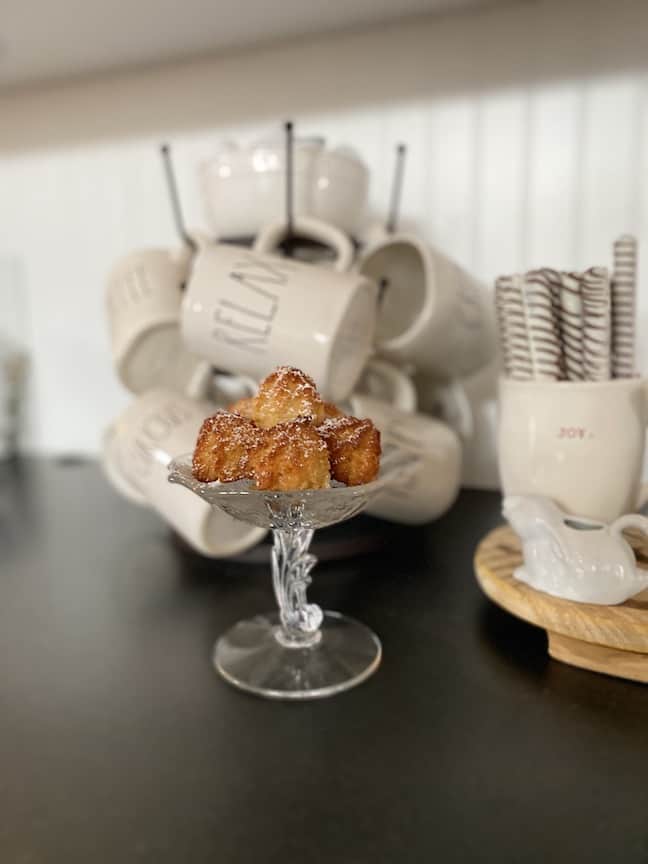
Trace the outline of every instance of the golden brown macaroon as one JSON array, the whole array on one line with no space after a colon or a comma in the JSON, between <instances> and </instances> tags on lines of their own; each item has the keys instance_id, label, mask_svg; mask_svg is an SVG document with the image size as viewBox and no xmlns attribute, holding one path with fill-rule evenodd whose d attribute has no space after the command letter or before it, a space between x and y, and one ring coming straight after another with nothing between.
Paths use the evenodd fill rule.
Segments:
<instances>
[{"instance_id":1,"label":"golden brown macaroon","mask_svg":"<svg viewBox=\"0 0 648 864\"><path fill-rule=\"evenodd\" d=\"M253 454L250 461L258 489L286 491L327 488L330 484L330 472L328 448L308 418L300 418L289 422L275 425L263 431L264 443Z\"/></svg>"},{"instance_id":2,"label":"golden brown macaroon","mask_svg":"<svg viewBox=\"0 0 648 864\"><path fill-rule=\"evenodd\" d=\"M284 423L300 417L310 417L316 424L324 421L324 403L318 392L314 382L308 375L293 367L283 366L278 368L261 382L255 405L255 421L261 428L269 428L279 423Z\"/></svg>"},{"instance_id":3,"label":"golden brown macaroon","mask_svg":"<svg viewBox=\"0 0 648 864\"><path fill-rule=\"evenodd\" d=\"M325 420L345 416L343 412L332 402L325 401L323 404L323 419L319 422L324 422Z\"/></svg>"},{"instance_id":4,"label":"golden brown macaroon","mask_svg":"<svg viewBox=\"0 0 648 864\"><path fill-rule=\"evenodd\" d=\"M327 446L330 460L332 478L349 486L359 485L370 482L376 478L379 470L381 449L379 432L369 418L363 420L349 416L327 419L317 430Z\"/></svg>"},{"instance_id":5,"label":"golden brown macaroon","mask_svg":"<svg viewBox=\"0 0 648 864\"><path fill-rule=\"evenodd\" d=\"M252 421L239 415L221 411L205 420L201 426L193 456L193 476L200 481L207 482L215 481L228 482L252 477L251 457L263 442L263 433Z\"/></svg>"},{"instance_id":6,"label":"golden brown macaroon","mask_svg":"<svg viewBox=\"0 0 648 864\"><path fill-rule=\"evenodd\" d=\"M231 413L236 413L250 420L255 420L256 414L256 397L253 396L240 399L229 406L227 410Z\"/></svg>"}]
</instances>

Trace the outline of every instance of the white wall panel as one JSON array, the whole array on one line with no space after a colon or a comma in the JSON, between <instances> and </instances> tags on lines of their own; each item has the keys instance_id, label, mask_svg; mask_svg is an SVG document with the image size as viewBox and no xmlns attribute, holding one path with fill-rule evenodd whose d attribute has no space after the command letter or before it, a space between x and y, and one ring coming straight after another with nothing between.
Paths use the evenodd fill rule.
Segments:
<instances>
[{"instance_id":1,"label":"white wall panel","mask_svg":"<svg viewBox=\"0 0 648 864\"><path fill-rule=\"evenodd\" d=\"M527 93L515 91L510 93L486 95L479 100L475 133L476 182L474 206L477 212L474 270L490 282L501 272L515 271L523 267L525 232L526 228L529 143L529 99Z\"/></svg>"},{"instance_id":2,"label":"white wall panel","mask_svg":"<svg viewBox=\"0 0 648 864\"><path fill-rule=\"evenodd\" d=\"M573 269L576 265L576 247L578 236L580 173L579 169L582 129L583 88L574 84L535 88L530 96L529 129L529 153L526 210L526 231L523 239L525 252L524 266L531 268L550 264L560 269Z\"/></svg>"},{"instance_id":3,"label":"white wall panel","mask_svg":"<svg viewBox=\"0 0 648 864\"><path fill-rule=\"evenodd\" d=\"M582 151L579 167L582 177L577 203L580 217L580 229L577 248L578 266L589 266L604 254L612 236L627 231L635 231L638 224L638 188L643 179L638 174L641 145L639 134L641 126L640 105L641 82L630 77L612 81L589 81L584 89L583 129L581 133Z\"/></svg>"},{"instance_id":4,"label":"white wall panel","mask_svg":"<svg viewBox=\"0 0 648 864\"><path fill-rule=\"evenodd\" d=\"M431 117L429 183L428 189L429 205L427 223L430 241L465 267L474 271L475 242L477 221L476 186L477 157L476 153L477 107L475 99L463 97L455 100L432 103L429 108Z\"/></svg>"}]
</instances>

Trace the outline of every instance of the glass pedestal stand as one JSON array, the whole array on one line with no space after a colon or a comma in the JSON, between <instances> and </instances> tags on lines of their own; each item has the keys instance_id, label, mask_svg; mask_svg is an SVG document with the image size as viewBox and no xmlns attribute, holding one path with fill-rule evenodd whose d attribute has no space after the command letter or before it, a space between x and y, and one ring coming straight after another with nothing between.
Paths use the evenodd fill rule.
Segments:
<instances>
[{"instance_id":1,"label":"glass pedestal stand","mask_svg":"<svg viewBox=\"0 0 648 864\"><path fill-rule=\"evenodd\" d=\"M351 518L364 508L372 496L393 479L402 479L402 472L414 469L417 460L393 449L385 454L379 477L371 483L356 487L335 486L329 489L294 492L273 492L254 490L248 480L225 484L199 482L192 477L190 456L179 457L169 465L169 481L183 485L235 518L273 530L272 577L278 612L254 617L236 624L217 641L213 657L215 667L225 680L240 689L270 698L291 699L311 699L332 695L361 683L377 669L381 658L381 645L376 635L364 625L336 612L324 612L315 604L308 602L306 594L316 560L309 548L315 529Z\"/></svg>"}]
</instances>

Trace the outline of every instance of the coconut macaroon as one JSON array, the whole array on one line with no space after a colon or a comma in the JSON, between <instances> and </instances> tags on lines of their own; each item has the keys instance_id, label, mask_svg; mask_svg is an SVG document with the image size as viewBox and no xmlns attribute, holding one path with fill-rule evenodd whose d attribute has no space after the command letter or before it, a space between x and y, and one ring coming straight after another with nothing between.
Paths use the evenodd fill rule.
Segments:
<instances>
[{"instance_id":1,"label":"coconut macaroon","mask_svg":"<svg viewBox=\"0 0 648 864\"><path fill-rule=\"evenodd\" d=\"M332 478L347 485L357 485L369 482L377 476L380 460L380 434L371 421L347 416L333 403L324 402L311 378L294 367L283 366L278 368L261 383L258 394L233 403L227 411L220 411L203 422L193 457L193 475L201 482L230 482L249 478L259 490L291 491L328 488Z\"/></svg>"},{"instance_id":2,"label":"coconut macaroon","mask_svg":"<svg viewBox=\"0 0 648 864\"><path fill-rule=\"evenodd\" d=\"M203 422L193 456L193 475L202 482L229 482L245 479L253 479L257 489L286 491L327 488L330 484L330 469L328 448L309 418L301 418L262 430L254 422L234 413L220 412Z\"/></svg>"},{"instance_id":3,"label":"coconut macaroon","mask_svg":"<svg viewBox=\"0 0 648 864\"><path fill-rule=\"evenodd\" d=\"M345 415L327 419L318 428L318 433L325 442L328 448L332 477L336 480L350 486L358 485L370 482L375 479L379 471L381 450L380 434L370 419L360 419Z\"/></svg>"},{"instance_id":4,"label":"coconut macaroon","mask_svg":"<svg viewBox=\"0 0 648 864\"><path fill-rule=\"evenodd\" d=\"M321 422L324 422L328 419L341 417L346 416L334 403L327 401L323 403L323 418Z\"/></svg>"},{"instance_id":5,"label":"coconut macaroon","mask_svg":"<svg viewBox=\"0 0 648 864\"><path fill-rule=\"evenodd\" d=\"M284 366L279 367L261 382L254 409L254 420L261 428L267 428L302 417L307 417L317 424L324 420L324 403L312 378L294 367Z\"/></svg>"},{"instance_id":6,"label":"coconut macaroon","mask_svg":"<svg viewBox=\"0 0 648 864\"><path fill-rule=\"evenodd\" d=\"M228 406L227 410L231 413L235 413L251 420L255 420L256 412L256 397L253 396L240 399Z\"/></svg>"},{"instance_id":7,"label":"coconut macaroon","mask_svg":"<svg viewBox=\"0 0 648 864\"><path fill-rule=\"evenodd\" d=\"M289 422L277 424L263 431L263 445L250 457L257 489L288 491L329 488L330 482L330 469L328 448L309 418L300 418Z\"/></svg>"},{"instance_id":8,"label":"coconut macaroon","mask_svg":"<svg viewBox=\"0 0 648 864\"><path fill-rule=\"evenodd\" d=\"M229 482L253 477L251 458L253 454L263 443L263 433L255 423L237 414L221 411L206 419L201 426L193 456L192 468L194 477L202 482L210 482L214 481Z\"/></svg>"}]
</instances>

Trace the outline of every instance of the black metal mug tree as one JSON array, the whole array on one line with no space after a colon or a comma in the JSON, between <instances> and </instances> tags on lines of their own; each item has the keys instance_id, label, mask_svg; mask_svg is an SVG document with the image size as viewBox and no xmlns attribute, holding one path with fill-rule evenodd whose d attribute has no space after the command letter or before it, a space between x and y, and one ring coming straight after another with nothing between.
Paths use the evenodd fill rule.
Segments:
<instances>
[{"instance_id":1,"label":"black metal mug tree","mask_svg":"<svg viewBox=\"0 0 648 864\"><path fill-rule=\"evenodd\" d=\"M398 225L404 176L407 148L405 144L399 143L396 147L395 161L387 219L385 225L385 230L388 235L395 235ZM384 298L386 291L389 286L389 280L385 277L378 279L378 288L379 290L378 301L379 305Z\"/></svg>"},{"instance_id":2,"label":"black metal mug tree","mask_svg":"<svg viewBox=\"0 0 648 864\"><path fill-rule=\"evenodd\" d=\"M313 550L320 561L339 560L371 552L384 547L391 542L395 532L407 530L393 523L382 523L379 528L371 517L361 516L354 521L354 532L350 537L347 526L343 523L319 530L313 543ZM286 227L284 236L279 248L284 257L294 257L297 248L304 244L304 238L300 238L295 231L294 206L294 123L288 120L284 123L285 145L285 211ZM180 197L171 148L167 142L159 147L174 226L181 242L189 249L193 258L199 251L198 245L187 229ZM396 226L402 186L405 145L400 144L397 148L397 156L386 229L391 234ZM267 538L257 546L229 559L249 564L267 564L267 548L271 541ZM227 242L248 246L253 243L253 238L227 238ZM213 373L230 374L229 370L223 370L213 367ZM186 547L184 541L175 535L179 545ZM322 244L312 241L312 246L323 248ZM184 283L179 289L185 291Z\"/></svg>"},{"instance_id":3,"label":"black metal mug tree","mask_svg":"<svg viewBox=\"0 0 648 864\"><path fill-rule=\"evenodd\" d=\"M278 251L285 257L292 258L302 258L309 263L320 263L331 259L332 251L327 245L309 237L300 236L295 226L295 145L294 122L289 120L283 124L284 136L285 182L285 231L281 242L278 247Z\"/></svg>"}]
</instances>

